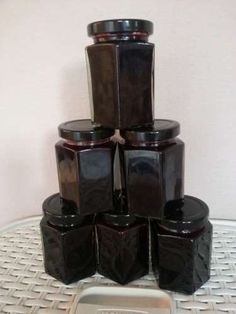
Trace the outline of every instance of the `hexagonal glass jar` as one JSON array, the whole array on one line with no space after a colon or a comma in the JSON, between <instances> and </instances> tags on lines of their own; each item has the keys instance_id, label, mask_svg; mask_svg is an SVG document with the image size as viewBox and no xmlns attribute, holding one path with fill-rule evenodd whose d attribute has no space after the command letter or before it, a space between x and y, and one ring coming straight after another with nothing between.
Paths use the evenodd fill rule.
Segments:
<instances>
[{"instance_id":1,"label":"hexagonal glass jar","mask_svg":"<svg viewBox=\"0 0 236 314\"><path fill-rule=\"evenodd\" d=\"M149 270L149 259L148 222L144 219L135 217L130 215L114 212L112 213L104 213L97 216L96 223L96 227L98 246L98 272L108 278L123 285L129 282L137 279L147 274Z\"/></svg>"},{"instance_id":2,"label":"hexagonal glass jar","mask_svg":"<svg viewBox=\"0 0 236 314\"><path fill-rule=\"evenodd\" d=\"M144 217L151 217L161 219L167 202L182 199L184 194L184 143L177 137L180 132L180 126L177 121L158 119L154 121L154 126L134 128L121 131L121 135L125 140L125 145L119 144L122 183L125 194L126 192L129 213Z\"/></svg>"},{"instance_id":3,"label":"hexagonal glass jar","mask_svg":"<svg viewBox=\"0 0 236 314\"><path fill-rule=\"evenodd\" d=\"M159 285L161 289L166 289L172 291L188 294L192 294L204 284L209 279L210 275L211 250L212 244L212 226L208 219L209 210L206 204L201 200L191 196L185 196L182 203L173 202L168 204L165 211L165 217L163 221L152 220L151 225L152 243L151 247L152 255L152 261L154 272L159 272Z\"/></svg>"},{"instance_id":4,"label":"hexagonal glass jar","mask_svg":"<svg viewBox=\"0 0 236 314\"><path fill-rule=\"evenodd\" d=\"M55 145L59 183L60 193L61 197L77 209L80 215L87 215L109 210L112 208L113 178L113 163L116 144L111 140L111 136L115 133L112 129L104 128L100 126L91 124L91 120L76 120L63 123L59 127L59 134L63 139Z\"/></svg>"},{"instance_id":5,"label":"hexagonal glass jar","mask_svg":"<svg viewBox=\"0 0 236 314\"><path fill-rule=\"evenodd\" d=\"M112 128L121 129L134 126L149 124L153 122L154 74L154 44L148 42L148 37L153 31L153 25L151 21L132 19L120 19L95 22L88 25L88 34L94 38L94 44L86 47L89 89L92 117L93 121Z\"/></svg>"},{"instance_id":6,"label":"hexagonal glass jar","mask_svg":"<svg viewBox=\"0 0 236 314\"><path fill-rule=\"evenodd\" d=\"M43 208L44 216L41 221L40 225L42 241L44 260L45 272L66 284L88 277L94 274L96 270L95 238L94 225L94 215L86 216L79 216L77 212L61 199L59 194L54 194L46 199L43 204Z\"/></svg>"}]
</instances>

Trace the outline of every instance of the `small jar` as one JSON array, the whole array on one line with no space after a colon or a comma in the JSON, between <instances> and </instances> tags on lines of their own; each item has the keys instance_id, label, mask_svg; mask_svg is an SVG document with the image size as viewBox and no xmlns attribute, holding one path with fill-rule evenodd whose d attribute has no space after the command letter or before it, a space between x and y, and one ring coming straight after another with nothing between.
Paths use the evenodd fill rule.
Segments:
<instances>
[{"instance_id":1,"label":"small jar","mask_svg":"<svg viewBox=\"0 0 236 314\"><path fill-rule=\"evenodd\" d=\"M93 121L112 128L121 129L134 126L149 124L153 122L154 76L154 44L148 42L148 38L153 32L153 26L152 22L146 20L132 19L115 19L95 22L88 25L88 35L93 37L94 43L86 48L89 86L92 117Z\"/></svg>"},{"instance_id":2,"label":"small jar","mask_svg":"<svg viewBox=\"0 0 236 314\"><path fill-rule=\"evenodd\" d=\"M70 205L61 199L59 194L54 194L46 199L42 205L44 217L42 219L40 224L44 257L45 272L66 284L91 276L96 272L95 236L94 227L94 215L86 216L82 216L78 215L77 211L70 207Z\"/></svg>"},{"instance_id":3,"label":"small jar","mask_svg":"<svg viewBox=\"0 0 236 314\"><path fill-rule=\"evenodd\" d=\"M149 256L148 249L149 251L148 228L148 222L144 219L135 217L127 214L115 212L108 213L104 213L97 216L96 223L96 227L98 247L98 272L108 278L123 285L129 282L137 279L147 274L149 270Z\"/></svg>"},{"instance_id":4,"label":"small jar","mask_svg":"<svg viewBox=\"0 0 236 314\"><path fill-rule=\"evenodd\" d=\"M207 205L199 199L191 196L185 196L182 202L174 202L168 205L165 210L165 217L162 222L153 219L151 223L152 243L152 261L154 272L159 271L159 285L161 289L165 289L176 292L191 294L201 287L210 277L211 248L212 246L212 225L208 220L209 210Z\"/></svg>"},{"instance_id":5,"label":"small jar","mask_svg":"<svg viewBox=\"0 0 236 314\"><path fill-rule=\"evenodd\" d=\"M136 215L146 217L151 217L161 219L163 214L166 203L183 198L184 190L184 143L177 137L180 132L180 126L178 122L170 120L160 120L155 120L152 127L143 127L123 130L120 135L126 140L124 145L120 144L120 157L122 184L127 196L128 208L129 212Z\"/></svg>"},{"instance_id":6,"label":"small jar","mask_svg":"<svg viewBox=\"0 0 236 314\"><path fill-rule=\"evenodd\" d=\"M111 136L115 133L112 129L104 128L92 124L91 120L76 120L63 123L59 127L59 136L64 139L55 144L60 193L61 197L77 209L80 215L87 215L109 210L112 208L113 178L113 162L116 144L111 140Z\"/></svg>"}]
</instances>

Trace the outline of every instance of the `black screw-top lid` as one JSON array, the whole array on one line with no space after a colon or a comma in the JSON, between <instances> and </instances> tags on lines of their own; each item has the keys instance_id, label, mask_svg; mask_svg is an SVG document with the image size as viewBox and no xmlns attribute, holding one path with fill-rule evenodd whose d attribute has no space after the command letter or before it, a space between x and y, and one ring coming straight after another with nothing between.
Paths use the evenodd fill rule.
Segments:
<instances>
[{"instance_id":1,"label":"black screw-top lid","mask_svg":"<svg viewBox=\"0 0 236 314\"><path fill-rule=\"evenodd\" d=\"M151 142L167 140L175 137L179 135L180 131L180 125L177 121L171 120L160 119L156 119L153 124L152 126L144 127L138 127L130 129L123 130L119 131L121 132L121 136L128 142Z\"/></svg>"},{"instance_id":2,"label":"black screw-top lid","mask_svg":"<svg viewBox=\"0 0 236 314\"><path fill-rule=\"evenodd\" d=\"M197 231L202 228L207 224L208 220L209 213L209 209L206 203L196 197L190 196L185 195L183 201L172 201L167 204L164 211L164 217L160 224L162 226L169 229L169 230L181 233L185 233Z\"/></svg>"},{"instance_id":3,"label":"black screw-top lid","mask_svg":"<svg viewBox=\"0 0 236 314\"><path fill-rule=\"evenodd\" d=\"M88 24L87 28L88 34L89 36L93 36L97 34L104 33L109 33L130 32L142 32L150 34L154 33L153 32L153 24L151 21L140 19L112 19L110 20L106 20L98 21Z\"/></svg>"},{"instance_id":4,"label":"black screw-top lid","mask_svg":"<svg viewBox=\"0 0 236 314\"><path fill-rule=\"evenodd\" d=\"M80 225L84 223L90 223L92 224L94 219L94 215L82 216L78 214L78 210L74 207L68 202L65 201L61 198L59 193L50 196L46 199L45 200L42 205L44 216L45 216L47 221L53 225L60 227L70 227Z\"/></svg>"},{"instance_id":5,"label":"black screw-top lid","mask_svg":"<svg viewBox=\"0 0 236 314\"><path fill-rule=\"evenodd\" d=\"M89 119L85 119L81 120L76 120L65 122L61 124L58 126L59 136L65 139L75 141L94 141L103 140L110 137L114 134L114 130L109 128L105 128L101 126L96 124L92 124L92 121Z\"/></svg>"},{"instance_id":6,"label":"black screw-top lid","mask_svg":"<svg viewBox=\"0 0 236 314\"><path fill-rule=\"evenodd\" d=\"M131 225L137 222L143 222L146 220L132 215L115 211L110 211L112 212L107 212L101 213L98 215L97 216L97 221L101 221L107 223L108 225L120 227L126 227Z\"/></svg>"}]
</instances>

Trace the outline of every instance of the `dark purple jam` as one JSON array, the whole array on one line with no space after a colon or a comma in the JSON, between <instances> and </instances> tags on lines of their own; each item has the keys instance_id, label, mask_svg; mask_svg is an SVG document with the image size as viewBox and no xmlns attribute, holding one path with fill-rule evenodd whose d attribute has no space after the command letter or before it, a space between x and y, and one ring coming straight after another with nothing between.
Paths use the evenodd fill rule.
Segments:
<instances>
[{"instance_id":1,"label":"dark purple jam","mask_svg":"<svg viewBox=\"0 0 236 314\"><path fill-rule=\"evenodd\" d=\"M64 123L59 126L59 135L64 139L55 144L60 192L61 197L73 206L78 209L79 214L86 215L109 210L112 208L113 178L113 162L116 144L110 138L114 132L113 130L92 125L91 120L77 120Z\"/></svg>"},{"instance_id":2,"label":"dark purple jam","mask_svg":"<svg viewBox=\"0 0 236 314\"><path fill-rule=\"evenodd\" d=\"M148 42L148 37L153 31L153 26L152 22L144 20L123 19L117 20L110 20L95 22L88 25L88 34L93 37L95 43L87 47L87 62L89 77L89 86L91 97L91 108L93 121L112 128L121 129L133 126L149 124L153 122L154 74L154 44Z\"/></svg>"},{"instance_id":3,"label":"dark purple jam","mask_svg":"<svg viewBox=\"0 0 236 314\"><path fill-rule=\"evenodd\" d=\"M66 284L91 276L96 272L95 236L94 227L94 215L80 217L77 212L68 204L60 198L60 194L55 194L44 200L43 207L44 216L41 221L40 225L43 248L45 272Z\"/></svg>"},{"instance_id":4,"label":"dark purple jam","mask_svg":"<svg viewBox=\"0 0 236 314\"><path fill-rule=\"evenodd\" d=\"M142 127L125 130L120 133L126 142L124 145L119 144L120 152L121 174L122 175L123 187L127 194L128 208L129 212L136 215L145 217L162 218L165 206L168 202L182 199L184 192L184 143L176 137L179 133L180 126L178 122L170 120L155 120L152 127Z\"/></svg>"},{"instance_id":5,"label":"dark purple jam","mask_svg":"<svg viewBox=\"0 0 236 314\"><path fill-rule=\"evenodd\" d=\"M151 220L151 225L152 243L151 247L152 255L152 261L154 272L159 272L159 285L161 289L165 289L176 292L191 294L201 287L210 277L210 269L212 238L212 226L208 219L209 210L207 205L201 200L191 196L185 196L182 202L174 202L167 205L165 212L165 217L162 222L155 220Z\"/></svg>"},{"instance_id":6,"label":"dark purple jam","mask_svg":"<svg viewBox=\"0 0 236 314\"><path fill-rule=\"evenodd\" d=\"M137 279L147 274L149 270L149 258L148 247L149 243L148 238L148 222L144 219L116 212L112 212L98 215L96 222L96 226L98 245L98 272L108 278L123 285L129 282Z\"/></svg>"}]
</instances>

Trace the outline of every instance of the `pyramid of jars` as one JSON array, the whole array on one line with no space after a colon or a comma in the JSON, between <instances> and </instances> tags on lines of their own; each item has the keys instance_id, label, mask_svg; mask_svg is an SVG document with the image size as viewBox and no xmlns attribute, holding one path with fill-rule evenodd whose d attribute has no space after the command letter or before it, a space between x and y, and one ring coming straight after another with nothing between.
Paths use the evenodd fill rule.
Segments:
<instances>
[{"instance_id":1,"label":"pyramid of jars","mask_svg":"<svg viewBox=\"0 0 236 314\"><path fill-rule=\"evenodd\" d=\"M212 226L208 219L209 211L207 204L195 197L184 195L184 143L179 139L180 125L177 121L165 119L154 119L154 44L147 40L153 32L153 23L147 20L133 19L118 19L95 22L88 25L88 34L95 42L86 48L89 90L91 106L91 119L67 121L58 126L60 140L55 146L60 192L50 196L43 202L43 217L40 224L42 237L45 272L66 284L94 275L96 272L120 284L126 284L152 272L160 288L189 294L193 293L209 279L211 254Z\"/></svg>"}]
</instances>

